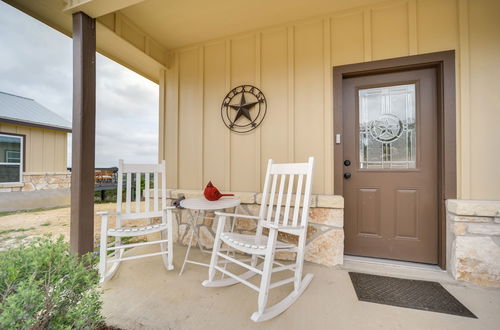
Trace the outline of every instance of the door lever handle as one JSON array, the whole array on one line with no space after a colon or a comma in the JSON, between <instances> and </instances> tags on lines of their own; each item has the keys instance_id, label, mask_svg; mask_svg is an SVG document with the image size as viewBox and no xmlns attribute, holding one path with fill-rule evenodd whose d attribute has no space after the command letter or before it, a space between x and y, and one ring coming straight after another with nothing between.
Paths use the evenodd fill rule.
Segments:
<instances>
[{"instance_id":1,"label":"door lever handle","mask_svg":"<svg viewBox=\"0 0 500 330\"><path fill-rule=\"evenodd\" d=\"M351 177L351 173L349 172L345 172L343 176L344 176L345 179L349 179Z\"/></svg>"}]
</instances>

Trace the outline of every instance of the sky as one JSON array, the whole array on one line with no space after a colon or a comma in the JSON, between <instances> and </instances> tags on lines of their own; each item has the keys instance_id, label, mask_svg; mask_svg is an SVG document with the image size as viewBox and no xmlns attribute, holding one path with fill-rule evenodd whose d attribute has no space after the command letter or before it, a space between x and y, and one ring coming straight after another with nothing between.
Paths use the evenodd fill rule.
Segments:
<instances>
[{"instance_id":1,"label":"sky","mask_svg":"<svg viewBox=\"0 0 500 330\"><path fill-rule=\"evenodd\" d=\"M71 122L72 112L72 39L14 8L0 1L0 91L31 98ZM158 137L158 108L159 90L158 85L113 61L97 53L96 60L96 167L104 167L117 166L118 160L123 158L125 162L144 163L157 163ZM68 167L71 161L71 137L68 141Z\"/></svg>"}]
</instances>

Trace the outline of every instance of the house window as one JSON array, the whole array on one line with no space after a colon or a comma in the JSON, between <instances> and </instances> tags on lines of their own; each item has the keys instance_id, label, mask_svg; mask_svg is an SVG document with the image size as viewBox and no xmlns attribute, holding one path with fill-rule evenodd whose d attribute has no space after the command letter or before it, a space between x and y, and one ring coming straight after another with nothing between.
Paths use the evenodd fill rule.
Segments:
<instances>
[{"instance_id":1,"label":"house window","mask_svg":"<svg viewBox=\"0 0 500 330\"><path fill-rule=\"evenodd\" d=\"M0 183L17 183L22 182L23 156L23 137L21 136L0 133Z\"/></svg>"}]
</instances>

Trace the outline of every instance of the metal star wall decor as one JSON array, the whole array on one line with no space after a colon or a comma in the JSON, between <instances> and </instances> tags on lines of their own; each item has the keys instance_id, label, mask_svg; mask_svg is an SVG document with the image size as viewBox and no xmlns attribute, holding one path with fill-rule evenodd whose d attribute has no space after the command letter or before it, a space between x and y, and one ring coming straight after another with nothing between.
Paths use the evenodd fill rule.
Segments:
<instances>
[{"instance_id":1,"label":"metal star wall decor","mask_svg":"<svg viewBox=\"0 0 500 330\"><path fill-rule=\"evenodd\" d=\"M264 95L257 87L249 85L242 85L232 89L225 97L222 103L221 110L221 114L224 124L232 131L240 133L246 133L258 127L264 119L267 109L267 103Z\"/></svg>"}]
</instances>

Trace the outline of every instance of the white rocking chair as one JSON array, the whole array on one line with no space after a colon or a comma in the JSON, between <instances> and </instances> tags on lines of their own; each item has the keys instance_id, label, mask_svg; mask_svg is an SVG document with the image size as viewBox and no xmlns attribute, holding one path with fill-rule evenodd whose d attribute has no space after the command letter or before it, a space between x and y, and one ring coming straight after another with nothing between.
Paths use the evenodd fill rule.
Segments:
<instances>
[{"instance_id":1,"label":"white rocking chair","mask_svg":"<svg viewBox=\"0 0 500 330\"><path fill-rule=\"evenodd\" d=\"M259 216L252 216L215 212L219 219L212 255L208 279L202 283L204 287L219 287L242 283L259 292L258 301L258 311L252 314L251 319L256 322L268 320L280 314L290 307L305 290L313 278L313 274L308 274L302 277L302 273L308 224L308 216L310 201L314 158L310 157L307 163L275 164L269 159L264 186L262 201ZM224 231L226 217L234 217L239 218L246 218L258 220L256 235L246 235L228 232ZM269 289L294 282L294 289L290 294L278 303L266 309ZM296 260L294 264L286 265L275 261L275 253L283 251L296 252ZM246 263L241 259L236 259L236 254L229 255L226 249L221 250L222 243L226 244L230 251L239 251L251 255L250 264ZM298 236L298 244L285 243L277 240L279 231ZM271 274L285 270L292 271L294 275L284 280L271 283ZM226 263L233 263L248 270L237 275L227 270ZM259 287L247 281L256 275L262 275ZM215 281L216 270L229 277ZM263 228L268 228L268 236L263 235ZM288 181L285 198L285 183ZM295 201L292 208L292 197ZM277 192L278 179L280 180ZM226 259L220 261L219 257ZM282 206L285 201L284 209Z\"/></svg>"},{"instance_id":2,"label":"white rocking chair","mask_svg":"<svg viewBox=\"0 0 500 330\"><path fill-rule=\"evenodd\" d=\"M117 202L116 213L98 212L102 217L101 226L99 271L101 283L109 279L116 273L121 261L153 256L162 255L163 262L167 270L173 270L172 211L173 207L166 207L166 180L165 161L159 164L125 164L119 159L117 193ZM124 257L125 249L147 245L160 244L160 252ZM160 240L128 244L122 244L122 238L147 235L160 232ZM122 226L124 221L132 220L149 219L149 224L141 227ZM122 213L122 199L123 179L126 174L125 188L125 211ZM115 228L108 228L109 215L116 215ZM132 178L135 178L135 202L131 202L132 192ZM152 218L161 218L161 224L152 224ZM144 208L141 204L142 189L144 193L145 199ZM143 190L141 184L142 174L144 174L145 185ZM153 196L150 196L151 190L151 175L153 179ZM161 180L161 196L159 196L159 180ZM151 211L150 197L153 197L153 207ZM113 237L114 241L108 244L108 237ZM161 208L159 208L159 201L161 197Z\"/></svg>"}]
</instances>

